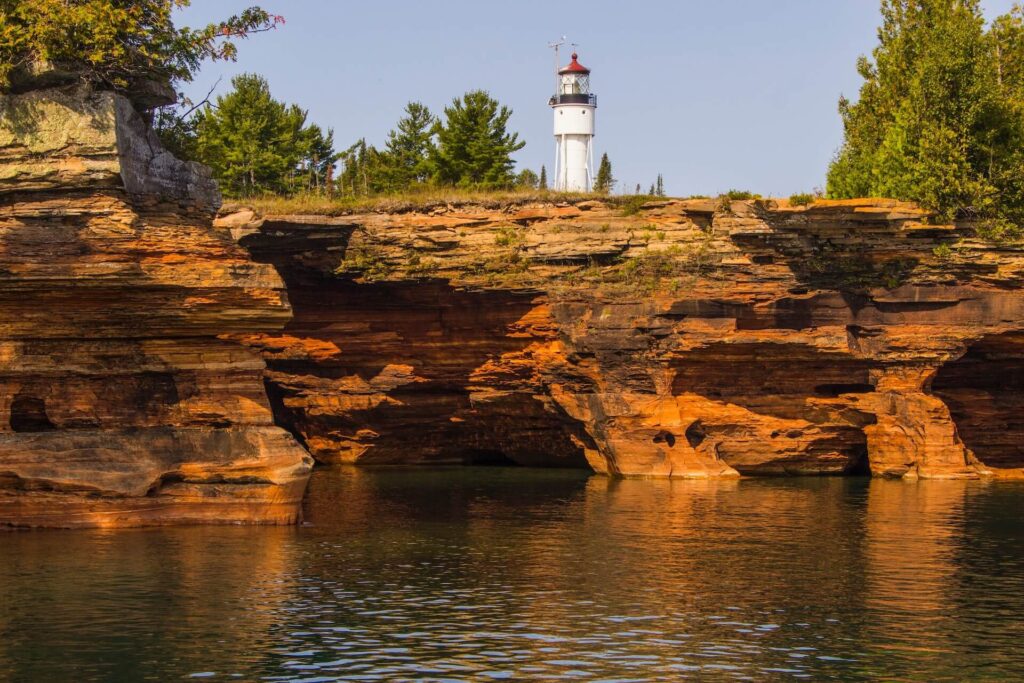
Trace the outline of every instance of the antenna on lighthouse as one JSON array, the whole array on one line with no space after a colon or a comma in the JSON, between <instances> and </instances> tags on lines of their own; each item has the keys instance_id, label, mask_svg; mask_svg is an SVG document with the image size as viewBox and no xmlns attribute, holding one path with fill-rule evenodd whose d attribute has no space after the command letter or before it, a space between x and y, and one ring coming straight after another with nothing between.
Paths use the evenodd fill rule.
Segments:
<instances>
[{"instance_id":1,"label":"antenna on lighthouse","mask_svg":"<svg viewBox=\"0 0 1024 683\"><path fill-rule=\"evenodd\" d=\"M561 46L565 44L567 38L564 34L559 41L549 42L548 47L554 49L554 62L555 66L554 71L556 87L554 91L558 91L559 78L558 71L560 70L561 66L559 58L559 51Z\"/></svg>"}]
</instances>

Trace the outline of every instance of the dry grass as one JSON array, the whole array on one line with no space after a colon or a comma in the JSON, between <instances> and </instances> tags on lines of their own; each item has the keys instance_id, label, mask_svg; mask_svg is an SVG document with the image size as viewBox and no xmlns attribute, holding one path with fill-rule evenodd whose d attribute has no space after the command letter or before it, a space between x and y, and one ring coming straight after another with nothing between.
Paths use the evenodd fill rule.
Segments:
<instances>
[{"instance_id":1,"label":"dry grass","mask_svg":"<svg viewBox=\"0 0 1024 683\"><path fill-rule=\"evenodd\" d=\"M596 199L616 204L629 199L625 197L614 197L590 193L567 193L532 190L521 191L511 190L499 191L469 190L453 188L431 188L390 195L382 195L366 197L331 197L311 194L286 197L272 195L242 199L230 199L225 202L225 210L241 207L249 207L264 215L304 214L309 215L344 215L358 213L401 213L416 210L428 210L439 207L472 205L487 208L501 208L539 202L550 203L575 203Z\"/></svg>"}]
</instances>

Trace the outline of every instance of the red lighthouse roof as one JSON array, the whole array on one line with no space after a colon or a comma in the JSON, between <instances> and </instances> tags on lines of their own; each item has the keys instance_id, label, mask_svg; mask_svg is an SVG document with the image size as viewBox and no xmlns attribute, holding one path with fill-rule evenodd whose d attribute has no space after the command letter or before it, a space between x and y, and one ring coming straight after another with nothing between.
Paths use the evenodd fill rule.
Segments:
<instances>
[{"instance_id":1,"label":"red lighthouse roof","mask_svg":"<svg viewBox=\"0 0 1024 683\"><path fill-rule=\"evenodd\" d=\"M571 63L558 72L560 75L571 74L589 74L590 70L582 65L577 61L578 57L577 53L573 52L571 56Z\"/></svg>"}]
</instances>

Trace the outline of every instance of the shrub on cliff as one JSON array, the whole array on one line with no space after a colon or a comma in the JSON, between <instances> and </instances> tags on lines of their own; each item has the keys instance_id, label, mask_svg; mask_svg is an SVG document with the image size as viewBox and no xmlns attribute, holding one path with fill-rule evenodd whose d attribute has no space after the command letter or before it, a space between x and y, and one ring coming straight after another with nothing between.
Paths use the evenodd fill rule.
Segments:
<instances>
[{"instance_id":1,"label":"shrub on cliff","mask_svg":"<svg viewBox=\"0 0 1024 683\"><path fill-rule=\"evenodd\" d=\"M28 87L35 73L40 71L86 79L103 88L109 88L137 95L155 83L165 87L175 81L189 81L204 59L235 59L236 49L231 39L271 29L283 20L255 6L226 20L200 29L176 28L170 19L174 9L187 6L190 0L5 0L0 6L0 91L21 85ZM151 104L165 103L168 93L164 93L164 100L156 99Z\"/></svg>"},{"instance_id":2,"label":"shrub on cliff","mask_svg":"<svg viewBox=\"0 0 1024 683\"><path fill-rule=\"evenodd\" d=\"M886 196L916 201L950 219L958 210L994 220L1008 218L1018 222L1024 217L1024 34L1021 20L1024 13L1019 5L987 29L978 0L881 0L882 24L872 60L862 56L857 68L864 81L856 104L841 98L840 107L846 138L828 172L828 192L831 197Z\"/></svg>"}]
</instances>

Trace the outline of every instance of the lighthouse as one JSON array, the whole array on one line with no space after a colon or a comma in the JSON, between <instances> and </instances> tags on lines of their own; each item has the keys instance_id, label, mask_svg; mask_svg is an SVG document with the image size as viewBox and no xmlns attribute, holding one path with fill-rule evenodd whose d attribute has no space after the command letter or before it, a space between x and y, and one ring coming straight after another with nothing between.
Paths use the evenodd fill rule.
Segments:
<instances>
[{"instance_id":1,"label":"lighthouse","mask_svg":"<svg viewBox=\"0 0 1024 683\"><path fill-rule=\"evenodd\" d=\"M592 190L593 162L593 139L595 132L596 95L590 92L590 70L579 63L577 53L572 53L570 64L557 70L557 91L549 101L554 113L554 134L556 141L556 153L554 189L561 191L588 192Z\"/></svg>"}]
</instances>

